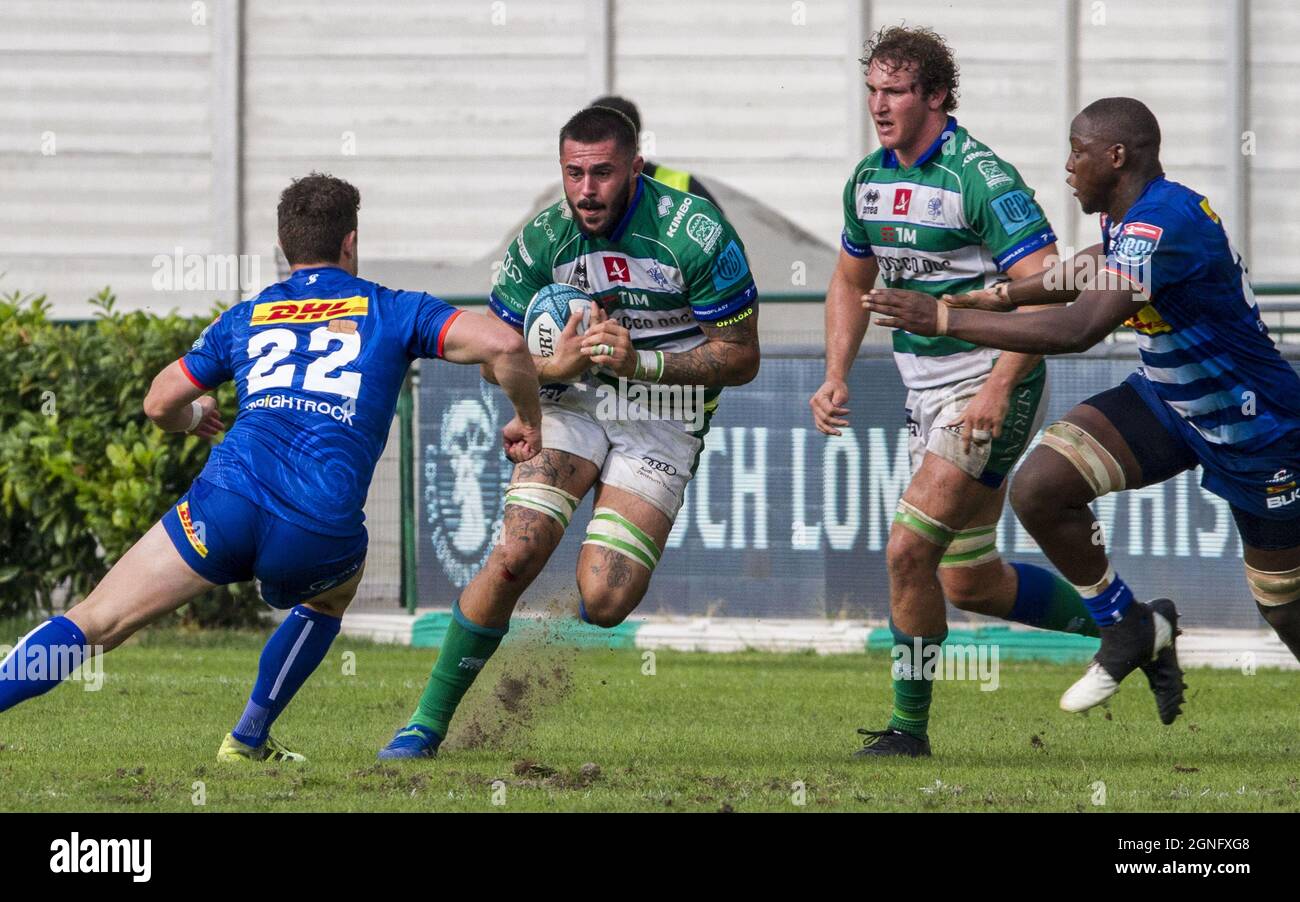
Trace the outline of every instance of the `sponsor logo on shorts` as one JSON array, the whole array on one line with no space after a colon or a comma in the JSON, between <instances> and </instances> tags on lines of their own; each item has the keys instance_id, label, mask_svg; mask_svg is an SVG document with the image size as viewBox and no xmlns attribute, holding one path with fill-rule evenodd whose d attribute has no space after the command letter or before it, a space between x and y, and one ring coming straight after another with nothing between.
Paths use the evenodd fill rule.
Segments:
<instances>
[{"instance_id":1,"label":"sponsor logo on shorts","mask_svg":"<svg viewBox=\"0 0 1300 902\"><path fill-rule=\"evenodd\" d=\"M670 463L647 456L643 456L642 461L653 469L671 476L677 475L677 469Z\"/></svg>"},{"instance_id":2,"label":"sponsor logo on shorts","mask_svg":"<svg viewBox=\"0 0 1300 902\"><path fill-rule=\"evenodd\" d=\"M316 299L293 301L269 301L254 305L249 325L253 326L308 323L324 321L347 316L360 316L368 314L368 298L361 296L339 299Z\"/></svg>"},{"instance_id":3,"label":"sponsor logo on shorts","mask_svg":"<svg viewBox=\"0 0 1300 902\"><path fill-rule=\"evenodd\" d=\"M1268 503L1270 508L1285 507L1296 499L1296 474L1287 469L1280 469L1265 481L1264 494L1269 495ZM1291 495L1282 495L1283 491L1287 491Z\"/></svg>"},{"instance_id":4,"label":"sponsor logo on shorts","mask_svg":"<svg viewBox=\"0 0 1300 902\"><path fill-rule=\"evenodd\" d=\"M206 545L201 541L192 519L188 501L184 500L179 503L177 507L178 516L184 532L188 540L200 557L206 557L208 553Z\"/></svg>"},{"instance_id":5,"label":"sponsor logo on shorts","mask_svg":"<svg viewBox=\"0 0 1300 902\"><path fill-rule=\"evenodd\" d=\"M1295 502L1300 494L1300 489L1292 488L1285 493L1287 494L1274 495L1266 499L1267 509L1275 509L1287 506Z\"/></svg>"}]
</instances>

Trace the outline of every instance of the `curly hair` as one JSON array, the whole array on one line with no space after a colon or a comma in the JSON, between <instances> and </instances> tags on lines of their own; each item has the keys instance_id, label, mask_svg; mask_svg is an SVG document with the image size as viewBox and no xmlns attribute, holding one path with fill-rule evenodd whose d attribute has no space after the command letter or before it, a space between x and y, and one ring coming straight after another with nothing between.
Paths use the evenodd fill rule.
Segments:
<instances>
[{"instance_id":1,"label":"curly hair","mask_svg":"<svg viewBox=\"0 0 1300 902\"><path fill-rule=\"evenodd\" d=\"M347 234L357 228L360 195L358 190L347 182L329 175L313 171L308 176L292 180L291 185L282 192L277 209L278 237L285 256L290 264L335 262L339 260L343 241Z\"/></svg>"},{"instance_id":2,"label":"curly hair","mask_svg":"<svg viewBox=\"0 0 1300 902\"><path fill-rule=\"evenodd\" d=\"M931 29L921 26L911 28L900 26L884 26L869 39L864 48L864 56L858 61L868 70L873 62L880 64L887 71L892 72L915 65L918 85L923 96L928 96L942 89L948 90L943 105L944 112L952 112L958 106L959 69L951 49L943 38Z\"/></svg>"}]
</instances>

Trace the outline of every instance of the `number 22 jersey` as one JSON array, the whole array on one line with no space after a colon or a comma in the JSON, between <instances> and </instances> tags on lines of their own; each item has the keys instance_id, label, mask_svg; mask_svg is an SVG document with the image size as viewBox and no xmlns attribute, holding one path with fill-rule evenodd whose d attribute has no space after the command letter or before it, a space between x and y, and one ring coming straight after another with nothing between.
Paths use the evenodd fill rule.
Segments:
<instances>
[{"instance_id":1,"label":"number 22 jersey","mask_svg":"<svg viewBox=\"0 0 1300 902\"><path fill-rule=\"evenodd\" d=\"M247 498L274 515L314 532L346 536L362 530L363 507L375 466L385 446L400 390L410 361L420 357L441 357L448 328L461 311L426 293L393 290L356 277L335 266L296 270L288 280L266 288L256 297L233 306L205 329L179 364L196 386L208 390L231 378L236 382L238 413L224 440L214 446L199 478Z\"/></svg>"}]
</instances>

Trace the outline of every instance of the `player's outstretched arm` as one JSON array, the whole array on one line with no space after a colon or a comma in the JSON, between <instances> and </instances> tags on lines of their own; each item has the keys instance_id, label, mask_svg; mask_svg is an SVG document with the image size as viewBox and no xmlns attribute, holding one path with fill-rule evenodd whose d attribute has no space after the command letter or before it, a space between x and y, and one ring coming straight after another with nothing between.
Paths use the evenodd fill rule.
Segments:
<instances>
[{"instance_id":1,"label":"player's outstretched arm","mask_svg":"<svg viewBox=\"0 0 1300 902\"><path fill-rule=\"evenodd\" d=\"M880 325L900 328L922 336L948 335L987 347L1033 354L1079 353L1093 346L1135 313L1147 301L1140 291L1131 288L1126 290L1086 290L1071 304L1063 308L1008 313L963 309L949 309L942 302L918 292L889 289L873 290L864 304Z\"/></svg>"},{"instance_id":2,"label":"player's outstretched arm","mask_svg":"<svg viewBox=\"0 0 1300 902\"><path fill-rule=\"evenodd\" d=\"M516 462L529 459L542 450L541 414L538 396L540 388L533 360L521 335L502 321L465 310L449 326L443 346L443 358L454 363L482 365L491 371L494 381L502 388L514 407L517 416L503 430L507 455Z\"/></svg>"},{"instance_id":3,"label":"player's outstretched arm","mask_svg":"<svg viewBox=\"0 0 1300 902\"><path fill-rule=\"evenodd\" d=\"M874 256L862 258L851 255L841 248L836 267L826 296L825 313L826 370L824 383L810 399L815 425L823 434L840 435L838 427L847 426L848 398L847 377L869 325L870 315L862 307L862 297L874 287L879 271L879 264Z\"/></svg>"},{"instance_id":4,"label":"player's outstretched arm","mask_svg":"<svg viewBox=\"0 0 1300 902\"><path fill-rule=\"evenodd\" d=\"M192 381L178 361L174 361L156 375L144 400L143 407L145 413L162 431L193 433L206 438L211 438L223 430L224 426L215 399Z\"/></svg>"},{"instance_id":5,"label":"player's outstretched arm","mask_svg":"<svg viewBox=\"0 0 1300 902\"><path fill-rule=\"evenodd\" d=\"M1095 275L1104 269L1105 257L1100 242L1067 259L1058 259L1050 266L1036 269L1030 274L1016 279L1014 266L1012 280L999 283L989 288L957 295L944 295L942 299L949 307L995 311L1009 311L1020 307L1063 304L1073 302Z\"/></svg>"}]
</instances>

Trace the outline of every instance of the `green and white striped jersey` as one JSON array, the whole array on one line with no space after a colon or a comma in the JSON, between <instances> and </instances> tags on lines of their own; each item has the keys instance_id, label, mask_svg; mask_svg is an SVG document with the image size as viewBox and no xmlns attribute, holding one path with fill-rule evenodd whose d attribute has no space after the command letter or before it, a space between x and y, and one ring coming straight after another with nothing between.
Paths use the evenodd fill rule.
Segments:
<instances>
[{"instance_id":1,"label":"green and white striped jersey","mask_svg":"<svg viewBox=\"0 0 1300 902\"><path fill-rule=\"evenodd\" d=\"M579 230L565 199L553 204L531 221L509 245L490 297L490 308L505 322L522 329L526 309L535 293L549 283L574 285L600 302L608 314L629 330L635 348L680 352L697 347L706 340L699 323L724 323L757 303L757 293L744 248L734 229L709 201L641 175L633 200L621 221L608 237L588 237ZM710 389L705 396L710 401L720 390Z\"/></svg>"},{"instance_id":2,"label":"green and white striped jersey","mask_svg":"<svg viewBox=\"0 0 1300 902\"><path fill-rule=\"evenodd\" d=\"M923 292L935 296L989 287L1015 261L1055 241L1055 236L1042 211L1015 168L998 157L949 117L945 131L910 168L903 168L893 152L880 148L860 163L845 187L842 247L854 257L876 256L886 286ZM911 389L932 388L979 376L990 371L999 352L950 337L921 337L899 329L893 335L895 358L905 385Z\"/></svg>"}]
</instances>

